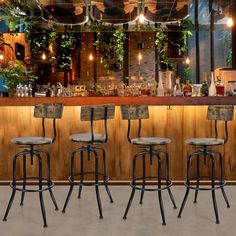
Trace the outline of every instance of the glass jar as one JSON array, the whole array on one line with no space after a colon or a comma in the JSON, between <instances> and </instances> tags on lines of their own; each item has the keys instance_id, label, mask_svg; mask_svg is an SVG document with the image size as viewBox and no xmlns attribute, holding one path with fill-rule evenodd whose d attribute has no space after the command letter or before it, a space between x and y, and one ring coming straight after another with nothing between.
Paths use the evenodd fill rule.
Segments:
<instances>
[{"instance_id":1,"label":"glass jar","mask_svg":"<svg viewBox=\"0 0 236 236\"><path fill-rule=\"evenodd\" d=\"M228 81L226 91L226 95L231 96L232 96L236 95L236 81Z\"/></svg>"}]
</instances>

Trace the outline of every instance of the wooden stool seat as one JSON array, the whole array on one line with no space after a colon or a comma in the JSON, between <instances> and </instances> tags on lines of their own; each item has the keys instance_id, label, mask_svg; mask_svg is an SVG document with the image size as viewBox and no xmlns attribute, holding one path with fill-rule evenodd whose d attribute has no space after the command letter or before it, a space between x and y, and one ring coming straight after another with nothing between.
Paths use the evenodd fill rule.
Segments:
<instances>
[{"instance_id":1,"label":"wooden stool seat","mask_svg":"<svg viewBox=\"0 0 236 236\"><path fill-rule=\"evenodd\" d=\"M77 134L74 134L69 137L70 140L74 142L91 142L92 140L92 133L81 133ZM103 134L96 133L93 137L94 137L93 141L96 142L105 142L106 136Z\"/></svg>"},{"instance_id":2,"label":"wooden stool seat","mask_svg":"<svg viewBox=\"0 0 236 236\"><path fill-rule=\"evenodd\" d=\"M142 138L135 138L131 139L131 143L133 144L140 145L163 145L171 143L171 140L168 138L151 137L144 137Z\"/></svg>"},{"instance_id":3,"label":"wooden stool seat","mask_svg":"<svg viewBox=\"0 0 236 236\"><path fill-rule=\"evenodd\" d=\"M192 138L185 140L185 143L189 145L196 146L210 146L223 145L224 143L224 139L214 138Z\"/></svg>"},{"instance_id":4,"label":"wooden stool seat","mask_svg":"<svg viewBox=\"0 0 236 236\"><path fill-rule=\"evenodd\" d=\"M10 141L14 144L19 145L25 145L29 146L34 145L34 146L37 145L45 145L50 144L54 141L53 140L52 138L42 137L16 137L18 138L14 138Z\"/></svg>"}]
</instances>

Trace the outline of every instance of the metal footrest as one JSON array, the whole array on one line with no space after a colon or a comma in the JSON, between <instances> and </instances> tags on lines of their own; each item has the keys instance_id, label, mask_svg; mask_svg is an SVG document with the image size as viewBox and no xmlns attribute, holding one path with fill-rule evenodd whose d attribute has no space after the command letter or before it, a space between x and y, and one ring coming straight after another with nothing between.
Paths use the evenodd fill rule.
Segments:
<instances>
[{"instance_id":1,"label":"metal footrest","mask_svg":"<svg viewBox=\"0 0 236 236\"><path fill-rule=\"evenodd\" d=\"M172 182L169 180L168 179L168 184L163 187L159 188L153 187L154 188L148 187L147 188L145 184L145 187L137 186L136 183L134 185L132 180L130 183L130 186L135 189L143 191L160 191L170 188L172 186ZM140 180L142 181L138 183L141 185L142 185L142 183L143 179L147 180L154 179L158 179L158 177L154 176L148 176L144 178L143 177L135 178L135 182ZM165 178L161 178L161 179L166 181L166 179Z\"/></svg>"},{"instance_id":2,"label":"metal footrest","mask_svg":"<svg viewBox=\"0 0 236 236\"><path fill-rule=\"evenodd\" d=\"M219 189L223 188L226 184L224 180L221 181L221 183L219 178L215 178L215 179L217 182L215 182L215 185L217 186L213 187L199 187L191 185L191 182L189 185L186 180L184 184L187 188L189 188L195 190L200 190L207 191ZM190 181L194 181L193 180L197 181L199 178L200 182L202 180L210 180L209 177L203 176L202 176L198 178L196 177L192 177L188 180ZM220 183L217 183L218 181Z\"/></svg>"},{"instance_id":3,"label":"metal footrest","mask_svg":"<svg viewBox=\"0 0 236 236\"><path fill-rule=\"evenodd\" d=\"M23 189L23 187L21 188L18 187L13 185L13 180L10 184L10 186L13 190L14 189L18 191L25 192L41 192L51 189L54 185L54 183L52 181L45 178L42 178L42 185L43 185L47 184L46 185L48 186L41 189L42 190L37 189L33 189L27 188ZM27 177L24 179L29 180L38 180L38 177ZM16 185L19 184L19 181L23 181L23 178L20 178L15 180ZM27 186L27 180L25 185ZM22 184L24 183L22 182L21 182Z\"/></svg>"},{"instance_id":4,"label":"metal footrest","mask_svg":"<svg viewBox=\"0 0 236 236\"><path fill-rule=\"evenodd\" d=\"M89 180L87 181L92 181L92 183L83 182L88 180L84 180L81 184L80 180L72 180L70 175L68 178L69 182L74 185L85 186L90 186L103 185L103 184L108 182L109 181L109 177L108 176L103 174L104 173L98 173L98 176L102 176L104 178L103 180L99 180L97 184L95 181L96 180ZM91 175L95 176L95 172L84 172L82 173L78 173L74 174L74 178L76 176L80 176L80 178L83 176Z\"/></svg>"}]
</instances>

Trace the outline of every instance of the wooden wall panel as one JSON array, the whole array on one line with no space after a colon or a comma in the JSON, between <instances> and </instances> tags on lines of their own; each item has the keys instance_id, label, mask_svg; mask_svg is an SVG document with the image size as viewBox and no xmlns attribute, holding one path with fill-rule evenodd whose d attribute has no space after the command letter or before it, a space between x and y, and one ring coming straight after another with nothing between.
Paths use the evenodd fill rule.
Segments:
<instances>
[{"instance_id":1,"label":"wooden wall panel","mask_svg":"<svg viewBox=\"0 0 236 236\"><path fill-rule=\"evenodd\" d=\"M207 106L175 106L171 107L163 106L150 106L150 119L143 122L143 136L155 136L171 138L172 142L162 149L168 151L170 158L170 175L173 180L183 180L186 175L186 155L193 149L184 144L185 139L193 137L213 136L213 123L206 120ZM9 106L2 106L0 109L0 121L1 125L0 132L0 180L7 180L11 179L12 169L12 157L19 149L10 142L11 138L21 136L40 135L40 119L33 118L33 107ZM70 134L78 132L86 132L89 128L89 122L82 122L79 120L80 114L80 106L65 106L62 119L57 121L58 135L57 142L47 147L51 154L52 170L52 178L55 180L66 180L69 174L70 162L70 152L79 145L68 140ZM131 176L131 171L132 155L139 150L128 143L126 135L127 129L127 122L121 119L120 109L117 105L114 120L108 120L109 132L109 142L104 145L107 155L107 168L110 179L115 181L126 180L130 180ZM236 121L229 122L229 140L224 147L216 148L223 152L224 177L228 180L236 180L236 142L235 138L236 128ZM155 175L156 161L154 161L153 166L147 166L147 175ZM37 174L37 167L36 163L32 167L29 163L27 172ZM91 170L95 167L92 159L90 163L86 163L85 167ZM101 121L95 125L97 131L101 132L103 127ZM205 174L210 173L210 168L207 166L200 171ZM140 163L138 166L138 174L141 174ZM18 171L20 174L22 170L19 164ZM79 167L78 160L75 168ZM192 165L194 169L195 164L193 161ZM132 130L131 134L135 134L134 130ZM221 132L224 127L221 125Z\"/></svg>"}]
</instances>

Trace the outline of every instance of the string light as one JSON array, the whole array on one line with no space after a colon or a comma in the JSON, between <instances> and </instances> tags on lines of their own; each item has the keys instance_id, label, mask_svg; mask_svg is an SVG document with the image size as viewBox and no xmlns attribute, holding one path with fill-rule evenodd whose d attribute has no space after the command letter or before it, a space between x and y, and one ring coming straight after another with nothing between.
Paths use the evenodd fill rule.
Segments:
<instances>
[{"instance_id":1,"label":"string light","mask_svg":"<svg viewBox=\"0 0 236 236\"><path fill-rule=\"evenodd\" d=\"M93 56L91 52L89 55L89 60L92 61L93 60Z\"/></svg>"},{"instance_id":2,"label":"string light","mask_svg":"<svg viewBox=\"0 0 236 236\"><path fill-rule=\"evenodd\" d=\"M185 61L185 62L187 65L190 64L190 60L188 56Z\"/></svg>"},{"instance_id":3,"label":"string light","mask_svg":"<svg viewBox=\"0 0 236 236\"><path fill-rule=\"evenodd\" d=\"M1 52L0 54L0 60L2 61L4 58L3 54Z\"/></svg>"},{"instance_id":4,"label":"string light","mask_svg":"<svg viewBox=\"0 0 236 236\"><path fill-rule=\"evenodd\" d=\"M138 64L140 65L142 58L142 54L140 52L138 55Z\"/></svg>"},{"instance_id":5,"label":"string light","mask_svg":"<svg viewBox=\"0 0 236 236\"><path fill-rule=\"evenodd\" d=\"M230 27L234 26L233 25L233 21L232 17L229 17L227 21L227 25Z\"/></svg>"},{"instance_id":6,"label":"string light","mask_svg":"<svg viewBox=\"0 0 236 236\"><path fill-rule=\"evenodd\" d=\"M144 23L145 18L142 12L139 16L139 21L140 23Z\"/></svg>"},{"instance_id":7,"label":"string light","mask_svg":"<svg viewBox=\"0 0 236 236\"><path fill-rule=\"evenodd\" d=\"M46 54L44 52L41 57L43 59L41 60L46 60Z\"/></svg>"}]
</instances>

